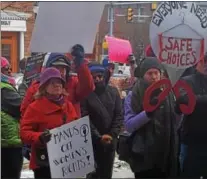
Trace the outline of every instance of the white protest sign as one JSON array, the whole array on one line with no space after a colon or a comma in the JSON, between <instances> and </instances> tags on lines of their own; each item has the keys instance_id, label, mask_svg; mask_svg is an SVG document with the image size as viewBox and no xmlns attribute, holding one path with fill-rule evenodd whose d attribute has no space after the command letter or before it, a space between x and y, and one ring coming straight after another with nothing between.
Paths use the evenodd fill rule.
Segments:
<instances>
[{"instance_id":1,"label":"white protest sign","mask_svg":"<svg viewBox=\"0 0 207 179\"><path fill-rule=\"evenodd\" d=\"M32 36L30 47L32 52L51 52L68 53L72 46L76 44L81 44L85 49L85 53L92 54L93 50L95 39L98 28L105 4L105 2L63 2L39 2L39 9L35 24L33 31Z\"/></svg>"},{"instance_id":2,"label":"white protest sign","mask_svg":"<svg viewBox=\"0 0 207 179\"><path fill-rule=\"evenodd\" d=\"M154 13L151 21L150 28L150 39L152 48L155 54L160 61L166 68L171 79L172 83L175 83L185 70L187 68L197 64L201 60L203 56L206 45L207 35L207 15L196 3L192 2L165 1L160 4Z\"/></svg>"},{"instance_id":3,"label":"white protest sign","mask_svg":"<svg viewBox=\"0 0 207 179\"><path fill-rule=\"evenodd\" d=\"M51 130L52 136L51 141L47 145L51 174L52 178L76 178L81 177L95 170L94 165L94 159L92 142L91 138L91 134L88 115L87 116L70 123L64 125L60 127Z\"/></svg>"}]
</instances>

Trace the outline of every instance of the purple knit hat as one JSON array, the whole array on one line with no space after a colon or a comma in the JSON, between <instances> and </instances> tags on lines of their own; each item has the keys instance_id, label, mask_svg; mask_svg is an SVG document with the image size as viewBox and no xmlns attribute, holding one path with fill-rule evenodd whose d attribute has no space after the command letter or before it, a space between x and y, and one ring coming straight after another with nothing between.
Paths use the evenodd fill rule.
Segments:
<instances>
[{"instance_id":1,"label":"purple knit hat","mask_svg":"<svg viewBox=\"0 0 207 179\"><path fill-rule=\"evenodd\" d=\"M56 68L52 67L49 68L47 68L41 73L40 78L40 84L39 88L40 87L50 80L52 78L56 78L61 80L64 86L65 82L65 80L61 77L61 73Z\"/></svg>"}]
</instances>

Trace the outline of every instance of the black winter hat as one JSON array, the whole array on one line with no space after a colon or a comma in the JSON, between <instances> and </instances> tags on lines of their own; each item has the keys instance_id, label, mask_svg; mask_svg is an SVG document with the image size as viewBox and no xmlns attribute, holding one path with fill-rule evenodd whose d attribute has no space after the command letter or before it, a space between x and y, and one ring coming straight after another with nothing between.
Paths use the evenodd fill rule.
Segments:
<instances>
[{"instance_id":1,"label":"black winter hat","mask_svg":"<svg viewBox=\"0 0 207 179\"><path fill-rule=\"evenodd\" d=\"M143 77L148 70L153 68L158 69L161 73L162 67L157 58L152 57L148 57L144 59L140 64L140 75L138 76Z\"/></svg>"}]
</instances>

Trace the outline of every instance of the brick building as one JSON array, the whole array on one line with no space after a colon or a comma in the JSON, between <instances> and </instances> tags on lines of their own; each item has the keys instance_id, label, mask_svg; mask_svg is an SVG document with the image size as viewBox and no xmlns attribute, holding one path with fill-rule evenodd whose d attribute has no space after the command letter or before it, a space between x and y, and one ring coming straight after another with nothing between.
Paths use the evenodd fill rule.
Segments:
<instances>
[{"instance_id":1,"label":"brick building","mask_svg":"<svg viewBox=\"0 0 207 179\"><path fill-rule=\"evenodd\" d=\"M30 55L29 46L33 28L34 26L35 15L33 11L33 6L34 2L25 2L12 1L8 2L0 2L1 6L1 55L6 57L10 61L12 66L13 72L18 72L19 60Z\"/></svg>"}]
</instances>

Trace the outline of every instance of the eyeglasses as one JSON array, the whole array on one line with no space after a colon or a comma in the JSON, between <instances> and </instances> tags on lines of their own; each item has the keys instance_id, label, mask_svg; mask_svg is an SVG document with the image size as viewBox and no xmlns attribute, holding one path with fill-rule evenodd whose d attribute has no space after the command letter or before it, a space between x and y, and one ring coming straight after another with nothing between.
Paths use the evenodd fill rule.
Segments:
<instances>
[{"instance_id":1,"label":"eyeglasses","mask_svg":"<svg viewBox=\"0 0 207 179\"><path fill-rule=\"evenodd\" d=\"M8 67L3 67L2 70L8 71L12 71L12 68L7 66Z\"/></svg>"}]
</instances>

